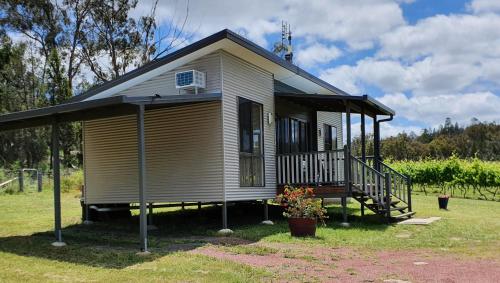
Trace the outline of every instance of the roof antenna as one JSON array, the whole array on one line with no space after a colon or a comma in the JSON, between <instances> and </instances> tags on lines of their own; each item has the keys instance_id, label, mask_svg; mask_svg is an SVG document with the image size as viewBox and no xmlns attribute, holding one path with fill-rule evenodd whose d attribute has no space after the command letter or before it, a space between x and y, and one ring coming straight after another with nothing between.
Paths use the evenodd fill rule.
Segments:
<instances>
[{"instance_id":1,"label":"roof antenna","mask_svg":"<svg viewBox=\"0 0 500 283\"><path fill-rule=\"evenodd\" d=\"M285 56L285 60L291 63L293 62L293 58L292 43L292 35L291 28L290 24L288 24L288 28L286 27L286 23L285 26L288 43L287 48Z\"/></svg>"},{"instance_id":2,"label":"roof antenna","mask_svg":"<svg viewBox=\"0 0 500 283\"><path fill-rule=\"evenodd\" d=\"M273 49L273 53L291 63L292 63L293 59L292 43L292 39L291 26L287 22L283 21L282 22L281 42L279 42L275 43Z\"/></svg>"}]
</instances>

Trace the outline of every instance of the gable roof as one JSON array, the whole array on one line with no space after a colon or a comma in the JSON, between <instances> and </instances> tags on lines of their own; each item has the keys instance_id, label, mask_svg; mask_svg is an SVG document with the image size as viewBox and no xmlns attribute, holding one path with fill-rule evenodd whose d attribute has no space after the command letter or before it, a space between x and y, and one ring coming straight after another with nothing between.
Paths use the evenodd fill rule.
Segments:
<instances>
[{"instance_id":1,"label":"gable roof","mask_svg":"<svg viewBox=\"0 0 500 283\"><path fill-rule=\"evenodd\" d=\"M224 41L228 41L239 46L250 52L255 54L281 69L287 73L291 73L314 84L324 92L328 92L341 95L349 95L349 94L324 81L295 65L287 61L258 45L228 29L225 29L200 40L192 44L171 53L163 57L150 62L117 78L94 87L82 94L75 96L68 101L75 102L85 100L106 91L110 92L111 89L132 80L137 80L142 76L159 68L208 47ZM233 51L237 53L238 49L233 47ZM223 43L219 47L224 48Z\"/></svg>"}]
</instances>

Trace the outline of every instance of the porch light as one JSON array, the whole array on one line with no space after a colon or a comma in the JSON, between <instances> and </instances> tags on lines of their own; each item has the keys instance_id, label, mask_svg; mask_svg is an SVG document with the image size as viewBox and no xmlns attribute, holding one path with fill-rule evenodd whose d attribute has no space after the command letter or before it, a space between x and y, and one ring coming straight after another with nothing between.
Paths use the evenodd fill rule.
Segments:
<instances>
[{"instance_id":1,"label":"porch light","mask_svg":"<svg viewBox=\"0 0 500 283\"><path fill-rule=\"evenodd\" d=\"M268 111L267 120L268 124L271 125L272 125L273 121L273 113L269 112Z\"/></svg>"}]
</instances>

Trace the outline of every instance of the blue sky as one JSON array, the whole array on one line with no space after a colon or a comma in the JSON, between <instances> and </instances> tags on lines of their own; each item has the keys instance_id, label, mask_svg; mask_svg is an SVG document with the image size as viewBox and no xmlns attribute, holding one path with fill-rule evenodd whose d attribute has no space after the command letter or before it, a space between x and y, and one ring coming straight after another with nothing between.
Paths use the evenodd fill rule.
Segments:
<instances>
[{"instance_id":1,"label":"blue sky","mask_svg":"<svg viewBox=\"0 0 500 283\"><path fill-rule=\"evenodd\" d=\"M191 0L189 4L189 15L186 30L194 35L190 42L228 27L269 50L280 38L281 20L289 22L294 36L293 44L296 64L334 85L352 94L370 94L397 111L396 119L382 129L386 135L413 131L418 132L425 127L436 127L448 117L462 124L467 124L473 116L483 121L500 121L500 1L494 0L315 0L308 1L292 0L271 1L267 0L213 0L209 1ZM158 12L160 23L165 27L171 20L178 21L183 20L187 1L160 1ZM138 15L150 11L149 1L141 1L136 10Z\"/></svg>"}]
</instances>

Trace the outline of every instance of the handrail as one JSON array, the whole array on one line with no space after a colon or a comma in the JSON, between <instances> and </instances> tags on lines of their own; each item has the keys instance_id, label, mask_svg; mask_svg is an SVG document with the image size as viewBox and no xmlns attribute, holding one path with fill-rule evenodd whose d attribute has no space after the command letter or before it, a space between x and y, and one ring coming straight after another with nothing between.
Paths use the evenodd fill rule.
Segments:
<instances>
[{"instance_id":1,"label":"handrail","mask_svg":"<svg viewBox=\"0 0 500 283\"><path fill-rule=\"evenodd\" d=\"M370 170L382 176L383 176L383 173L380 172L375 169L364 162L360 159L354 156L351 156L351 158L355 160L365 166Z\"/></svg>"},{"instance_id":2,"label":"handrail","mask_svg":"<svg viewBox=\"0 0 500 283\"><path fill-rule=\"evenodd\" d=\"M409 177L407 176L402 174L385 163L381 161L380 160L380 164L384 167L388 169L395 174L400 176L401 177L405 179L409 179Z\"/></svg>"},{"instance_id":3,"label":"handrail","mask_svg":"<svg viewBox=\"0 0 500 283\"><path fill-rule=\"evenodd\" d=\"M411 181L410 177L402 174L383 162L379 161L381 172L389 174L391 177L391 195L397 198L401 201L408 205L408 209L411 213L412 210L411 197L412 188L411 185Z\"/></svg>"},{"instance_id":4,"label":"handrail","mask_svg":"<svg viewBox=\"0 0 500 283\"><path fill-rule=\"evenodd\" d=\"M351 155L351 179L352 185L357 186L358 190L360 190L366 195L375 201L380 205L387 206L388 195L387 192L388 191L387 182L389 176L383 174L359 159Z\"/></svg>"},{"instance_id":5,"label":"handrail","mask_svg":"<svg viewBox=\"0 0 500 283\"><path fill-rule=\"evenodd\" d=\"M288 156L301 155L315 153L319 154L324 153L342 152L345 150L341 149L338 149L334 150L320 151L302 152L284 153L276 154L276 156Z\"/></svg>"},{"instance_id":6,"label":"handrail","mask_svg":"<svg viewBox=\"0 0 500 283\"><path fill-rule=\"evenodd\" d=\"M4 182L2 183L0 183L0 188L1 188L9 184L18 179L18 177L16 177L12 179Z\"/></svg>"}]
</instances>

